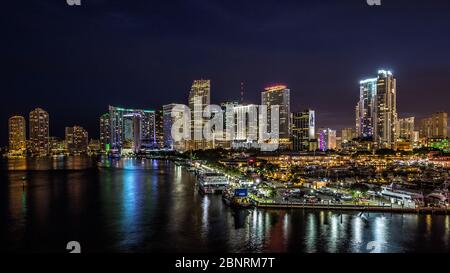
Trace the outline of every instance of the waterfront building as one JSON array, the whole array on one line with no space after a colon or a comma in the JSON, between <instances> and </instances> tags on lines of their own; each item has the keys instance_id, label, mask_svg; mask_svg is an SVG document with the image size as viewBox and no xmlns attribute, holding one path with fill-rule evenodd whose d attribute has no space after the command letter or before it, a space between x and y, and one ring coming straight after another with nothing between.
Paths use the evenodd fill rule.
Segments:
<instances>
[{"instance_id":1,"label":"waterfront building","mask_svg":"<svg viewBox=\"0 0 450 273\"><path fill-rule=\"evenodd\" d=\"M433 114L429 117L425 118L420 121L420 128L419 133L421 138L427 139L432 138L448 138L448 114L445 112L438 112Z\"/></svg>"},{"instance_id":2,"label":"waterfront building","mask_svg":"<svg viewBox=\"0 0 450 273\"><path fill-rule=\"evenodd\" d=\"M410 117L408 118L404 118L398 119L398 139L401 140L406 141L410 141L412 142L414 135L415 123L415 119L414 117Z\"/></svg>"},{"instance_id":3,"label":"waterfront building","mask_svg":"<svg viewBox=\"0 0 450 273\"><path fill-rule=\"evenodd\" d=\"M310 109L302 112L295 112L291 114L292 128L292 143L294 151L311 151L311 143L315 138L315 111Z\"/></svg>"},{"instance_id":4,"label":"waterfront building","mask_svg":"<svg viewBox=\"0 0 450 273\"><path fill-rule=\"evenodd\" d=\"M360 96L356 111L357 117L357 129L359 133L358 137L365 138L373 138L374 130L374 123L376 115L376 105L377 78L372 78L360 81Z\"/></svg>"},{"instance_id":5,"label":"waterfront building","mask_svg":"<svg viewBox=\"0 0 450 273\"><path fill-rule=\"evenodd\" d=\"M88 145L89 144L88 139L88 133L83 127L75 125L76 126L70 127L66 127L65 130L65 139L67 151L71 154L78 154L87 153Z\"/></svg>"},{"instance_id":6,"label":"waterfront building","mask_svg":"<svg viewBox=\"0 0 450 273\"><path fill-rule=\"evenodd\" d=\"M21 156L25 155L26 151L26 122L24 116L14 116L9 118L8 122L9 132L9 155L16 156Z\"/></svg>"},{"instance_id":7,"label":"waterfront building","mask_svg":"<svg viewBox=\"0 0 450 273\"><path fill-rule=\"evenodd\" d=\"M66 144L65 140L61 140L60 138L56 137L50 137L49 140L50 151L51 155L63 155L67 153Z\"/></svg>"},{"instance_id":8,"label":"waterfront building","mask_svg":"<svg viewBox=\"0 0 450 273\"><path fill-rule=\"evenodd\" d=\"M267 118L268 123L267 126L267 130L271 132L270 124L271 118L271 106L279 106L279 145L280 149L285 149L290 148L291 144L291 123L290 119L291 115L290 108L290 90L284 85L277 85L268 87L261 93L261 104L267 106L268 113Z\"/></svg>"},{"instance_id":9,"label":"waterfront building","mask_svg":"<svg viewBox=\"0 0 450 273\"><path fill-rule=\"evenodd\" d=\"M357 120L356 130L359 138L371 139L375 142L378 148L384 148L395 149L395 145L397 138L397 112L396 89L396 80L391 71L379 70L377 78L372 78L360 81L360 96L356 110Z\"/></svg>"},{"instance_id":10,"label":"waterfront building","mask_svg":"<svg viewBox=\"0 0 450 273\"><path fill-rule=\"evenodd\" d=\"M155 111L151 110L135 109L127 109L113 106L109 106L110 124L110 148L115 153L136 153L142 150L152 149L156 147Z\"/></svg>"},{"instance_id":11,"label":"waterfront building","mask_svg":"<svg viewBox=\"0 0 450 273\"><path fill-rule=\"evenodd\" d=\"M174 142L172 135L172 127L175 122L183 117L183 112L179 111L180 112L173 112L177 110L175 108L178 104L172 103L163 106L163 147L166 149L185 150L185 145L184 147L185 141ZM179 133L182 134L181 127Z\"/></svg>"},{"instance_id":12,"label":"waterfront building","mask_svg":"<svg viewBox=\"0 0 450 273\"><path fill-rule=\"evenodd\" d=\"M92 139L89 141L88 148L88 154L92 155L99 154L97 153L101 152L101 145L100 140L96 139Z\"/></svg>"},{"instance_id":13,"label":"waterfront building","mask_svg":"<svg viewBox=\"0 0 450 273\"><path fill-rule=\"evenodd\" d=\"M37 108L30 112L29 117L30 134L29 145L29 151L32 156L47 156L49 153L49 114L44 110L40 108Z\"/></svg>"},{"instance_id":14,"label":"waterfront building","mask_svg":"<svg viewBox=\"0 0 450 273\"><path fill-rule=\"evenodd\" d=\"M160 109L156 111L155 116L156 137L156 147L160 149L164 147L164 133L163 114L163 109Z\"/></svg>"},{"instance_id":15,"label":"waterfront building","mask_svg":"<svg viewBox=\"0 0 450 273\"><path fill-rule=\"evenodd\" d=\"M239 142L235 142L236 128L236 122L235 107L240 106L239 102L235 101L229 101L219 104L222 110L223 120L223 129L224 127L223 136L223 140L215 140L215 147L220 147L225 149L232 148L234 143L234 148L239 148L235 146ZM242 97L241 102L242 104Z\"/></svg>"},{"instance_id":16,"label":"waterfront building","mask_svg":"<svg viewBox=\"0 0 450 273\"><path fill-rule=\"evenodd\" d=\"M336 131L328 128L326 129L319 129L317 135L318 142L318 146L319 150L323 151L332 150L336 150L337 146L336 139Z\"/></svg>"},{"instance_id":17,"label":"waterfront building","mask_svg":"<svg viewBox=\"0 0 450 273\"><path fill-rule=\"evenodd\" d=\"M253 148L258 148L259 146L258 140L259 132L258 109L258 105L250 104L246 105L240 105L234 106L233 111L234 117L233 115L234 131L232 145L233 149L246 148L246 149Z\"/></svg>"},{"instance_id":18,"label":"waterfront building","mask_svg":"<svg viewBox=\"0 0 450 273\"><path fill-rule=\"evenodd\" d=\"M108 113L104 113L100 118L100 143L101 151L104 153L108 153L110 149L110 137L111 133L110 118L110 114Z\"/></svg>"},{"instance_id":19,"label":"waterfront building","mask_svg":"<svg viewBox=\"0 0 450 273\"><path fill-rule=\"evenodd\" d=\"M205 139L203 135L203 129L208 119L203 116L203 111L206 106L210 105L210 98L211 84L210 80L200 79L202 80L194 80L189 95L189 107L191 111L191 140L186 141L186 148L189 150L196 150L207 149L212 148L212 142Z\"/></svg>"},{"instance_id":20,"label":"waterfront building","mask_svg":"<svg viewBox=\"0 0 450 273\"><path fill-rule=\"evenodd\" d=\"M384 148L395 149L395 145L397 133L396 131L397 119L396 84L396 80L390 71L380 70L378 73L376 95L376 106L375 110L376 114L376 121L374 125L374 139L378 146L378 148Z\"/></svg>"},{"instance_id":21,"label":"waterfront building","mask_svg":"<svg viewBox=\"0 0 450 273\"><path fill-rule=\"evenodd\" d=\"M398 119L397 126L398 137L397 140L397 149L400 150L411 151L414 147L414 137L415 119L414 117L410 117L408 118L404 118Z\"/></svg>"}]
</instances>

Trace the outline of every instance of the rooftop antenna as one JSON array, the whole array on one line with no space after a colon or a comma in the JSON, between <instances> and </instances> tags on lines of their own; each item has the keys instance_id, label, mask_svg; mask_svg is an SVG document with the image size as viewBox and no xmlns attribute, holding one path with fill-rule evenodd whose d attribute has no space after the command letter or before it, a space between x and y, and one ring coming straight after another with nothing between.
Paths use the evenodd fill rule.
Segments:
<instances>
[{"instance_id":1,"label":"rooftop antenna","mask_svg":"<svg viewBox=\"0 0 450 273\"><path fill-rule=\"evenodd\" d=\"M240 98L240 103L243 104L244 98L244 82L241 82L240 90L241 100Z\"/></svg>"}]
</instances>

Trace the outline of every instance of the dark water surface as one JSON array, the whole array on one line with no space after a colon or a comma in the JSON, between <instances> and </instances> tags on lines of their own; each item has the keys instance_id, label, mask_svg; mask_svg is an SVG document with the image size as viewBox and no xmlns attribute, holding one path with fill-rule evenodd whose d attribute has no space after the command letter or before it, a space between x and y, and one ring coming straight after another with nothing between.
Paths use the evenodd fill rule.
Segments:
<instances>
[{"instance_id":1,"label":"dark water surface","mask_svg":"<svg viewBox=\"0 0 450 273\"><path fill-rule=\"evenodd\" d=\"M0 164L0 252L66 252L66 244L70 241L80 241L83 252L190 252L194 253L221 252L369 252L368 248L378 252L450 252L450 216L370 214L367 222L360 218L357 213L343 213L325 211L291 210L250 210L234 211L223 203L220 196L201 196L195 188L196 178L181 167L176 166L168 161L146 160L125 160L114 163L119 169L97 169L93 161L82 158L70 158L63 160L3 160Z\"/></svg>"}]
</instances>

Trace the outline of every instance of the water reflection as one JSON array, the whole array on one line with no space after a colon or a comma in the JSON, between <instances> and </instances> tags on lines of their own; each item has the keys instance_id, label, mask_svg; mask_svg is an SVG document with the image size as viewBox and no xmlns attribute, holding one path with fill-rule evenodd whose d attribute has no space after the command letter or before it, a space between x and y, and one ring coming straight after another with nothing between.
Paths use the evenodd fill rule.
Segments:
<instances>
[{"instance_id":1,"label":"water reflection","mask_svg":"<svg viewBox=\"0 0 450 273\"><path fill-rule=\"evenodd\" d=\"M326 211L296 210L233 210L225 205L220 196L199 194L195 186L196 180L194 175L168 161L144 160L117 160L105 161L102 168L98 168L92 160L80 158L67 158L59 160L19 160L2 162L0 166L4 170L12 166L14 171L0 173L0 212L1 238L0 251L39 251L64 252L65 242L72 240L81 240L85 251L92 252L254 252L369 252L368 243L375 242L377 252L449 252L450 216L427 215L366 214L364 218L357 212L346 213ZM47 169L57 169L61 171L51 172Z\"/></svg>"}]
</instances>

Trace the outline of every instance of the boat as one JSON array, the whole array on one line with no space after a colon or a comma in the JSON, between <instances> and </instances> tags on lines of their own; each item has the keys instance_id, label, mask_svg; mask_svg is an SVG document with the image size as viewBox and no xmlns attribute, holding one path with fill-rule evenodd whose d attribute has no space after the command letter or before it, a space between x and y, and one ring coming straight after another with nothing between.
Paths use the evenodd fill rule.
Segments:
<instances>
[{"instance_id":1,"label":"boat","mask_svg":"<svg viewBox=\"0 0 450 273\"><path fill-rule=\"evenodd\" d=\"M242 197L234 196L231 201L231 206L235 208L250 208L254 206L254 205L252 201L249 197Z\"/></svg>"},{"instance_id":2,"label":"boat","mask_svg":"<svg viewBox=\"0 0 450 273\"><path fill-rule=\"evenodd\" d=\"M423 200L424 196L421 193L414 191L402 188L398 186L393 183L389 184L391 185L381 187L381 195L388 198L405 203L406 202L413 202L419 200Z\"/></svg>"},{"instance_id":3,"label":"boat","mask_svg":"<svg viewBox=\"0 0 450 273\"><path fill-rule=\"evenodd\" d=\"M426 199L427 203L431 204L435 204L441 206L446 206L449 204L450 198L450 194L448 190L448 186L450 182L448 178L444 183L441 189L437 189L432 192L426 196Z\"/></svg>"},{"instance_id":4,"label":"boat","mask_svg":"<svg viewBox=\"0 0 450 273\"><path fill-rule=\"evenodd\" d=\"M226 188L229 184L229 182L226 176L222 174L218 173L207 172L209 173L205 173L199 174L198 179L199 190L203 193L206 194L222 193Z\"/></svg>"}]
</instances>

